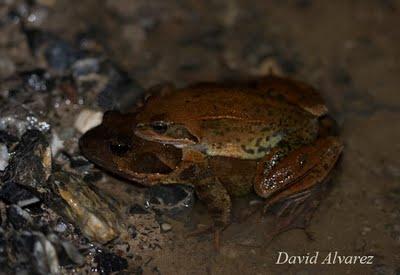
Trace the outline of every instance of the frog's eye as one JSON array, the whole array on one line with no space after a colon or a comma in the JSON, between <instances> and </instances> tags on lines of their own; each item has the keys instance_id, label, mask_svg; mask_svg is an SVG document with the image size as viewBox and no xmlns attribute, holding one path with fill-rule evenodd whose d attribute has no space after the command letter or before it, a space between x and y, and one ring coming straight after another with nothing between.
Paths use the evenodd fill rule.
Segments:
<instances>
[{"instance_id":1,"label":"frog's eye","mask_svg":"<svg viewBox=\"0 0 400 275\"><path fill-rule=\"evenodd\" d=\"M160 121L155 121L157 122L152 122L150 126L151 126L151 127L156 133L160 134L164 134L168 129L168 124L166 122Z\"/></svg>"},{"instance_id":2,"label":"frog's eye","mask_svg":"<svg viewBox=\"0 0 400 275\"><path fill-rule=\"evenodd\" d=\"M130 149L130 144L129 144L126 142L119 140L115 140L117 141L111 141L109 145L110 150L112 154L119 156L122 156L126 154Z\"/></svg>"}]
</instances>

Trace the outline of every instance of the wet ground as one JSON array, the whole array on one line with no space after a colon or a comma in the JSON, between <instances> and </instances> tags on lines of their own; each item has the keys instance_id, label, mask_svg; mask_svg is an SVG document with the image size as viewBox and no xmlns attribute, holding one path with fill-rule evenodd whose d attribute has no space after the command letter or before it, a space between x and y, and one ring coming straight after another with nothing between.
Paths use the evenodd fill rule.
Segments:
<instances>
[{"instance_id":1,"label":"wet ground","mask_svg":"<svg viewBox=\"0 0 400 275\"><path fill-rule=\"evenodd\" d=\"M210 237L186 238L185 233L195 224L208 222L204 207L196 201L192 211L175 219L164 218L160 223L154 215L131 214L124 218L136 227L138 237L131 243L134 256L127 259L134 262L132 269L140 272L136 265L146 274L279 274L283 272L293 274L361 274L398 274L400 270L400 138L400 96L398 90L400 67L400 2L387 0L355 1L150 1L111 0L107 1L82 1L39 0L25 11L17 10L24 18L23 29L31 28L56 34L64 40L74 44L78 34L87 33L99 43L93 46L87 38L89 49L101 47L101 52L137 81L137 85L145 88L168 80L179 86L199 81L208 81L265 75L272 67L276 72L303 80L313 85L321 91L333 116L337 120L345 149L340 162L330 181L330 190L315 213L308 230L312 236L312 240L301 230L292 230L279 235L271 241L265 233L268 220L255 216L240 224L237 219L225 232L220 253L213 249ZM13 74L42 65L37 57L32 58L31 46L21 32L21 22L1 24L0 45L0 73L2 79L11 79ZM321 260L331 251L341 255L374 255L373 265L349 264L317 265L275 265L280 250L292 255L305 255L319 251ZM146 190L106 175L94 185L111 196L125 208L132 207ZM55 112L56 129L73 127L74 116L85 106L99 112L114 106L114 100L108 100L104 106L93 104L90 98L82 103L70 95L67 99L81 106L76 107L69 105ZM66 151L77 153L77 134L64 134ZM255 197L235 201L235 213L241 213ZM10 0L0 4L2 18L11 11L7 7L23 2ZM159 225L164 223L170 227L160 230ZM126 254L121 247L119 255L126 258Z\"/></svg>"}]
</instances>

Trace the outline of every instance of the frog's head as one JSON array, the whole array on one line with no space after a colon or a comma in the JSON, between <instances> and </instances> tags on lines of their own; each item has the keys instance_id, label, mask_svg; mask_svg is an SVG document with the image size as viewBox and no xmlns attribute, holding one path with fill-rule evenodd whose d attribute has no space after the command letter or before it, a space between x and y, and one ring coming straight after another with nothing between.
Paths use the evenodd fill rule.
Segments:
<instances>
[{"instance_id":1,"label":"frog's head","mask_svg":"<svg viewBox=\"0 0 400 275\"><path fill-rule=\"evenodd\" d=\"M134 133L135 125L135 114L131 113L126 114L122 114L116 111L109 111L104 114L102 124L86 132L80 139L80 144L81 152L91 161L103 168L111 172L131 180L144 181L153 175L169 174L174 169L181 159L182 155L180 150L171 146L166 146L138 138Z\"/></svg>"},{"instance_id":2,"label":"frog's head","mask_svg":"<svg viewBox=\"0 0 400 275\"><path fill-rule=\"evenodd\" d=\"M175 147L182 148L188 145L199 143L198 133L196 125L197 117L191 104L181 93L174 93L160 97L161 96L153 96L148 99L143 107L137 114L137 124L135 128L135 134L139 137L146 140L166 144L174 145Z\"/></svg>"}]
</instances>

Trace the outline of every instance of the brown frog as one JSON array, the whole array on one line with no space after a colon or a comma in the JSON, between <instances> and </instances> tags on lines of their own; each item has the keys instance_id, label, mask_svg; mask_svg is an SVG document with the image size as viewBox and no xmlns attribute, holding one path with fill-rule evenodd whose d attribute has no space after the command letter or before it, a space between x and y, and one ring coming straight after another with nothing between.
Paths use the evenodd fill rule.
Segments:
<instances>
[{"instance_id":1,"label":"brown frog","mask_svg":"<svg viewBox=\"0 0 400 275\"><path fill-rule=\"evenodd\" d=\"M339 139L324 125L322 117L326 117L327 110L319 94L311 87L301 82L274 76L269 76L260 80L229 84L203 83L180 89L169 87L148 98L143 107L135 114L105 113L102 124L84 135L80 141L82 152L91 160L101 166L130 180L137 181L145 185L186 183L194 186L199 199L205 203L215 222L211 228L215 230L217 244L219 233L230 222L231 206L231 195L244 195L254 190L260 196L267 199L267 206L291 196L306 198L311 188L326 178L342 152L343 146Z\"/></svg>"}]
</instances>

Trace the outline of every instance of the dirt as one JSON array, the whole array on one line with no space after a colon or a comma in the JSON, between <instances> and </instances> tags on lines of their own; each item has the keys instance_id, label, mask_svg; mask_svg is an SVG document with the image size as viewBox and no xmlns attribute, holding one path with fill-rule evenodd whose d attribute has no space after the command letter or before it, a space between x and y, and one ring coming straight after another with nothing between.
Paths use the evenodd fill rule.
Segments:
<instances>
[{"instance_id":1,"label":"dirt","mask_svg":"<svg viewBox=\"0 0 400 275\"><path fill-rule=\"evenodd\" d=\"M330 183L330 191L317 210L308 229L313 240L302 230L290 230L269 241L264 229L267 219L254 216L241 223L236 220L224 233L220 253L213 249L211 236L192 238L185 237L188 230L181 221L170 221L172 228L161 248L150 253L150 260L143 268L145 274L352 274L399 274L400 270L400 136L400 96L398 90L398 77L400 73L400 2L387 0L317 1L307 0L285 1L150 1L111 0L107 1L81 0L38 1L48 5L49 13L42 27L71 40L80 32L89 30L100 34L110 56L144 87L167 81L180 85L201 81L210 81L266 74L272 67L284 74L308 82L320 90L333 116L338 121L341 137L345 145L344 153ZM341 255L374 255L373 265L351 264L320 264L329 251ZM313 255L318 251L320 255L318 264L275 264L280 250L292 255ZM129 201L124 190L129 186L110 177L98 186L111 192L117 200L122 193L121 201ZM208 221L202 205L197 202L189 220L204 223ZM245 198L235 202L238 214L252 198ZM115 184L120 186L113 191Z\"/></svg>"}]
</instances>

